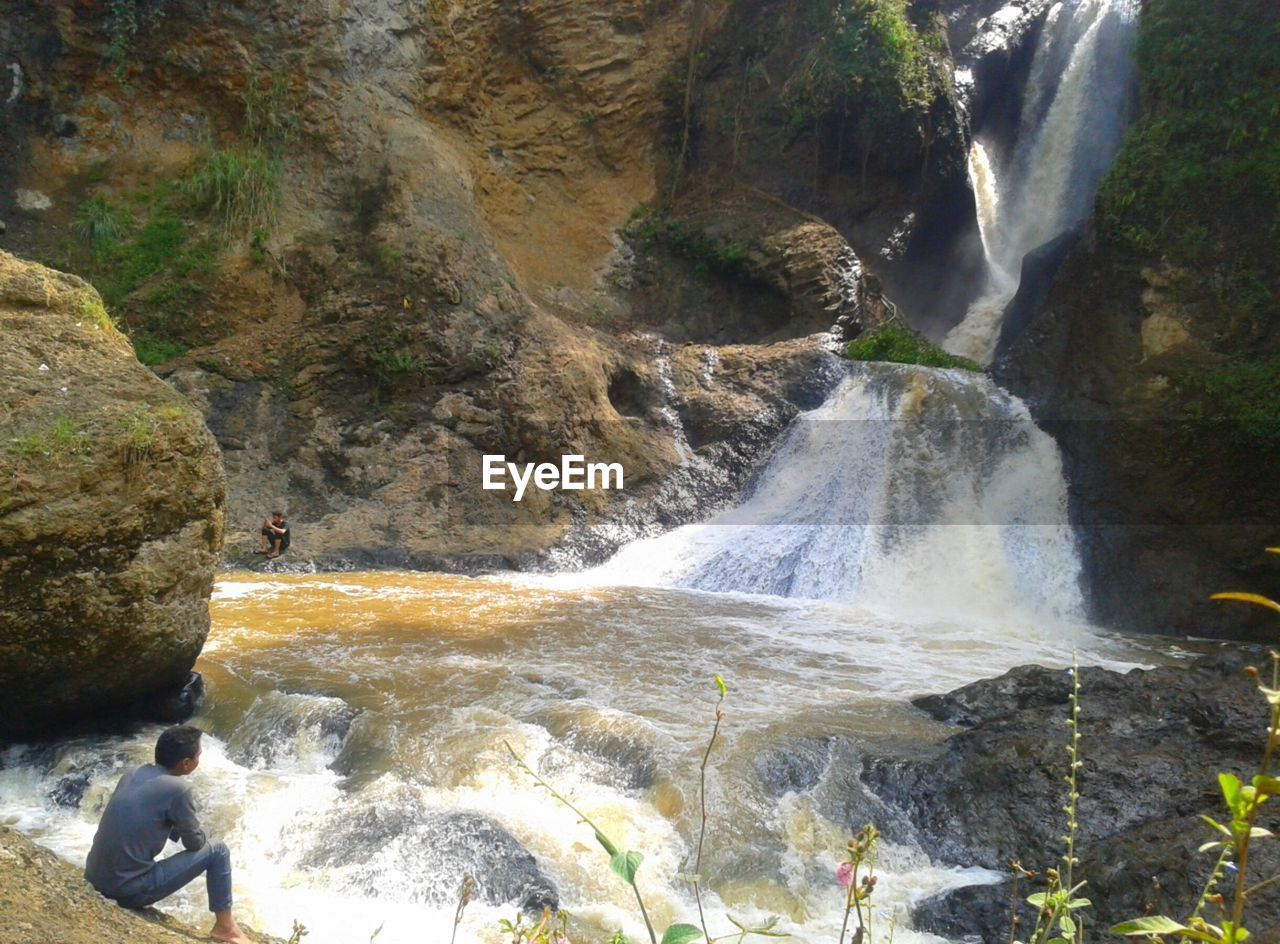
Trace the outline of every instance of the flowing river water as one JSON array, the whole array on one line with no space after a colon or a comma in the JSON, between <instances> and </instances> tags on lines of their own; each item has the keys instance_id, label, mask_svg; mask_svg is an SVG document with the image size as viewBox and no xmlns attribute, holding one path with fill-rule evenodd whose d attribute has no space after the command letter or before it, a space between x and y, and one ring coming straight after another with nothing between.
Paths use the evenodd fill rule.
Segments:
<instances>
[{"instance_id":1,"label":"flowing river water","mask_svg":"<svg viewBox=\"0 0 1280 944\"><path fill-rule=\"evenodd\" d=\"M546 794L507 755L508 743L623 847L645 853L639 879L656 926L697 917L683 873L690 873L699 825L698 768L713 722L718 674L729 684L722 735L711 757L704 859L712 934L731 932L725 913L750 921L774 914L798 942L835 941L844 911L834 872L848 835L877 810L856 776L860 755L918 749L948 733L908 704L914 695L944 691L1027 662L1066 667L1077 650L1082 662L1123 667L1171 660L1158 642L1105 635L1084 623L1057 452L1017 402L977 376L914 368L854 367L829 400L792 426L742 504L709 521L632 544L604 566L585 573L476 578L397 572L314 575L226 574L215 587L210 638L199 663L210 693L196 720L210 735L193 782L209 830L232 846L239 911L250 924L286 937L295 918L312 930L306 944L363 944L379 927L378 944L449 940L460 877L476 873L486 894L466 910L458 941L499 941L498 920L557 894L583 941L604 941L615 928L646 940L635 903L578 817ZM148 759L158 726L85 737L0 752L0 820L81 864L102 808L123 770ZM909 928L909 905L946 887L993 879L987 872L941 867L912 845L909 829L883 848L876 920L895 921L898 942L938 940ZM202 924L203 891L198 882L165 907Z\"/></svg>"}]
</instances>

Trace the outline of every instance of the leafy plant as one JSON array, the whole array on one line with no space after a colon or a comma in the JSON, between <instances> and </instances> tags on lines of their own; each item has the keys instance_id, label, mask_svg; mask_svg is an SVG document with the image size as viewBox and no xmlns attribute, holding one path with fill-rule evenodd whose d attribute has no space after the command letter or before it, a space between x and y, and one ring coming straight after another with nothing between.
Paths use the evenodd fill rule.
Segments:
<instances>
[{"instance_id":1,"label":"leafy plant","mask_svg":"<svg viewBox=\"0 0 1280 944\"><path fill-rule=\"evenodd\" d=\"M435 375L431 365L426 359L405 348L375 350L368 355L374 374L386 383L400 377L418 376L430 379Z\"/></svg>"},{"instance_id":2,"label":"leafy plant","mask_svg":"<svg viewBox=\"0 0 1280 944\"><path fill-rule=\"evenodd\" d=\"M1075 848L1078 825L1078 804L1080 796L1077 774L1082 765L1080 758L1081 737L1079 703L1081 687L1078 661L1074 656L1071 670L1072 686L1069 698L1070 712L1068 720L1069 734L1067 749L1069 763L1066 781L1068 788L1067 801L1063 808L1067 818L1061 869L1046 869L1046 890L1032 894L1025 900L1037 910L1037 920L1029 940L1030 944L1068 944L1071 940L1083 944L1084 936L1083 926L1072 914L1092 906L1088 898L1076 897L1086 882L1074 883L1074 867L1079 863ZM1015 872L1022 873L1021 866L1015 865Z\"/></svg>"},{"instance_id":3,"label":"leafy plant","mask_svg":"<svg viewBox=\"0 0 1280 944\"><path fill-rule=\"evenodd\" d=\"M1266 741L1258 772L1246 783L1230 772L1219 772L1218 783L1229 818L1225 823L1206 816L1202 818L1213 831L1213 837L1199 848L1201 852L1218 850L1219 857L1191 915L1183 922L1162 915L1139 918L1116 925L1110 930L1115 934L1161 941L1168 937L1178 941L1194 941L1206 944L1240 944L1251 936L1245 925L1245 909L1250 895L1278 879L1271 878L1250 886L1248 879L1251 846L1254 841L1275 838L1270 831L1257 825L1259 813L1271 797L1280 796L1280 778L1272 773L1277 748L1280 744L1280 653L1271 651L1271 679L1265 684L1256 668L1246 670L1271 709ZM1211 923L1202 915L1214 890L1228 869L1235 873L1229 913L1223 903L1223 917L1219 926ZM1280 603L1257 594L1229 592L1212 595L1211 599L1242 602L1262 606L1280 614ZM1269 553L1280 554L1280 548L1267 548Z\"/></svg>"}]
</instances>

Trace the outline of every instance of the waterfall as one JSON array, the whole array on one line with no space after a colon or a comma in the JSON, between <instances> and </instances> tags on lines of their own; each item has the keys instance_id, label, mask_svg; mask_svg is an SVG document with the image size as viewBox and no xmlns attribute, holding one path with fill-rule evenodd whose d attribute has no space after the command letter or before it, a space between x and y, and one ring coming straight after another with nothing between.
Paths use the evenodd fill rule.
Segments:
<instances>
[{"instance_id":1,"label":"waterfall","mask_svg":"<svg viewBox=\"0 0 1280 944\"><path fill-rule=\"evenodd\" d=\"M1131 51L1136 34L1137 0L1064 0L1049 9L1034 53L1015 140L1002 151L998 142L976 133L970 154L969 171L978 207L980 232L988 269L988 284L962 320L948 335L943 346L950 351L988 364L998 341L1003 312L1018 288L1021 260L1030 251L1056 237L1089 214L1099 182L1117 153L1131 112L1135 75Z\"/></svg>"},{"instance_id":2,"label":"waterfall","mask_svg":"<svg viewBox=\"0 0 1280 944\"><path fill-rule=\"evenodd\" d=\"M1066 516L1066 493L1057 446L1031 419L1024 405L980 375L899 365L856 364L825 404L798 418L756 480L744 504L704 522L630 544L590 576L592 581L685 587L706 590L847 601L869 608L1000 622L1019 612L1032 619L1080 620L1079 560Z\"/></svg>"}]
</instances>

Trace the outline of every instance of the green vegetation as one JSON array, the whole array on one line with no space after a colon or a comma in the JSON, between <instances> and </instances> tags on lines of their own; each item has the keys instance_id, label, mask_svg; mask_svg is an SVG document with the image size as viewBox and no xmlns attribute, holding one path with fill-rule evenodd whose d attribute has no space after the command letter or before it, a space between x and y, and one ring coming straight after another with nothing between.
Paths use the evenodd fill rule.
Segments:
<instances>
[{"instance_id":1,"label":"green vegetation","mask_svg":"<svg viewBox=\"0 0 1280 944\"><path fill-rule=\"evenodd\" d=\"M1143 111L1099 191L1096 216L1101 241L1120 258L1157 259L1185 275L1175 280L1169 294L1196 319L1199 335L1221 356L1216 364L1190 366L1170 373L1189 434L1183 454L1205 460L1221 453L1222 442L1246 452L1274 455L1280 450L1280 365L1276 329L1280 321L1280 269L1275 262L1280 230L1280 113L1274 90L1280 86L1280 7L1270 0L1225 0L1211 5L1189 0L1149 0L1140 19L1137 60L1142 87Z\"/></svg>"},{"instance_id":2,"label":"green vegetation","mask_svg":"<svg viewBox=\"0 0 1280 944\"><path fill-rule=\"evenodd\" d=\"M928 145L928 112L945 87L932 63L931 43L918 31L907 16L907 0L838 0L819 4L829 21L816 33L821 37L787 85L786 94L792 126L799 128L819 126L830 116L835 119L842 140L846 125L855 131L861 146L861 164L864 180L871 150L893 144Z\"/></svg>"},{"instance_id":3,"label":"green vegetation","mask_svg":"<svg viewBox=\"0 0 1280 944\"><path fill-rule=\"evenodd\" d=\"M60 460L72 456L82 454L87 448L86 434L69 416L55 418L49 426L11 439L8 444L10 453L20 458L30 460Z\"/></svg>"},{"instance_id":4,"label":"green vegetation","mask_svg":"<svg viewBox=\"0 0 1280 944\"><path fill-rule=\"evenodd\" d=\"M897 322L890 322L857 338L848 345L842 355L850 360L863 361L878 361L981 372L981 366L970 360L947 353L907 327Z\"/></svg>"},{"instance_id":5,"label":"green vegetation","mask_svg":"<svg viewBox=\"0 0 1280 944\"><path fill-rule=\"evenodd\" d=\"M184 192L189 196L195 209L212 214L227 237L269 226L274 222L280 180L281 166L279 159L256 150L216 150L207 155L183 183Z\"/></svg>"},{"instance_id":6,"label":"green vegetation","mask_svg":"<svg viewBox=\"0 0 1280 944\"><path fill-rule=\"evenodd\" d=\"M369 359L373 374L384 383L390 383L399 378L416 377L426 378L429 382L433 382L435 374L433 367L426 359L415 354L407 348L382 349L370 352Z\"/></svg>"},{"instance_id":7,"label":"green vegetation","mask_svg":"<svg viewBox=\"0 0 1280 944\"><path fill-rule=\"evenodd\" d=\"M691 262L699 274L713 273L727 277L741 277L748 274L745 248L728 239L714 237L678 219L640 208L633 212L627 227L628 233L645 249L661 248L675 256Z\"/></svg>"},{"instance_id":8,"label":"green vegetation","mask_svg":"<svg viewBox=\"0 0 1280 944\"><path fill-rule=\"evenodd\" d=\"M117 328L114 321L101 301L93 295L86 295L80 301L80 311L83 317L90 321L100 329Z\"/></svg>"},{"instance_id":9,"label":"green vegetation","mask_svg":"<svg viewBox=\"0 0 1280 944\"><path fill-rule=\"evenodd\" d=\"M1247 461L1261 455L1280 456L1280 356L1273 355L1259 360L1231 357L1214 366L1189 369L1178 374L1176 380L1183 434L1179 439L1179 448L1189 456L1211 451L1220 458L1225 455Z\"/></svg>"},{"instance_id":10,"label":"green vegetation","mask_svg":"<svg viewBox=\"0 0 1280 944\"><path fill-rule=\"evenodd\" d=\"M73 225L76 234L92 247L108 244L120 238L131 219L127 211L116 209L103 195L98 194L88 200L77 209Z\"/></svg>"},{"instance_id":11,"label":"green vegetation","mask_svg":"<svg viewBox=\"0 0 1280 944\"><path fill-rule=\"evenodd\" d=\"M134 48L139 35L153 28L164 15L164 0L106 0L107 14L106 25L110 40L106 56L107 62L113 66L117 77L123 79L132 59Z\"/></svg>"},{"instance_id":12,"label":"green vegetation","mask_svg":"<svg viewBox=\"0 0 1280 944\"><path fill-rule=\"evenodd\" d=\"M179 343L158 338L145 334L141 334L132 339L136 358L144 365L153 366L164 363L186 353L188 347Z\"/></svg>"}]
</instances>

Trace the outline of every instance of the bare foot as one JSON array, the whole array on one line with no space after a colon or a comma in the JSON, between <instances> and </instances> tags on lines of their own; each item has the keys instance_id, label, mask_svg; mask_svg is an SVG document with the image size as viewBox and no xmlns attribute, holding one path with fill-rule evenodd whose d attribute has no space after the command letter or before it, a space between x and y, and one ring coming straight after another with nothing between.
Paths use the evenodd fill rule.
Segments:
<instances>
[{"instance_id":1,"label":"bare foot","mask_svg":"<svg viewBox=\"0 0 1280 944\"><path fill-rule=\"evenodd\" d=\"M252 944L254 942L244 936L244 931L238 928L233 931L209 931L209 940L218 940L223 941L223 944Z\"/></svg>"},{"instance_id":2,"label":"bare foot","mask_svg":"<svg viewBox=\"0 0 1280 944\"><path fill-rule=\"evenodd\" d=\"M210 933L211 940L222 942L225 944L254 944L250 940L238 927L233 925L233 929L229 931L225 930L221 930L216 927Z\"/></svg>"},{"instance_id":3,"label":"bare foot","mask_svg":"<svg viewBox=\"0 0 1280 944\"><path fill-rule=\"evenodd\" d=\"M267 559L274 559L279 557L281 555L278 553L267 553Z\"/></svg>"}]
</instances>

